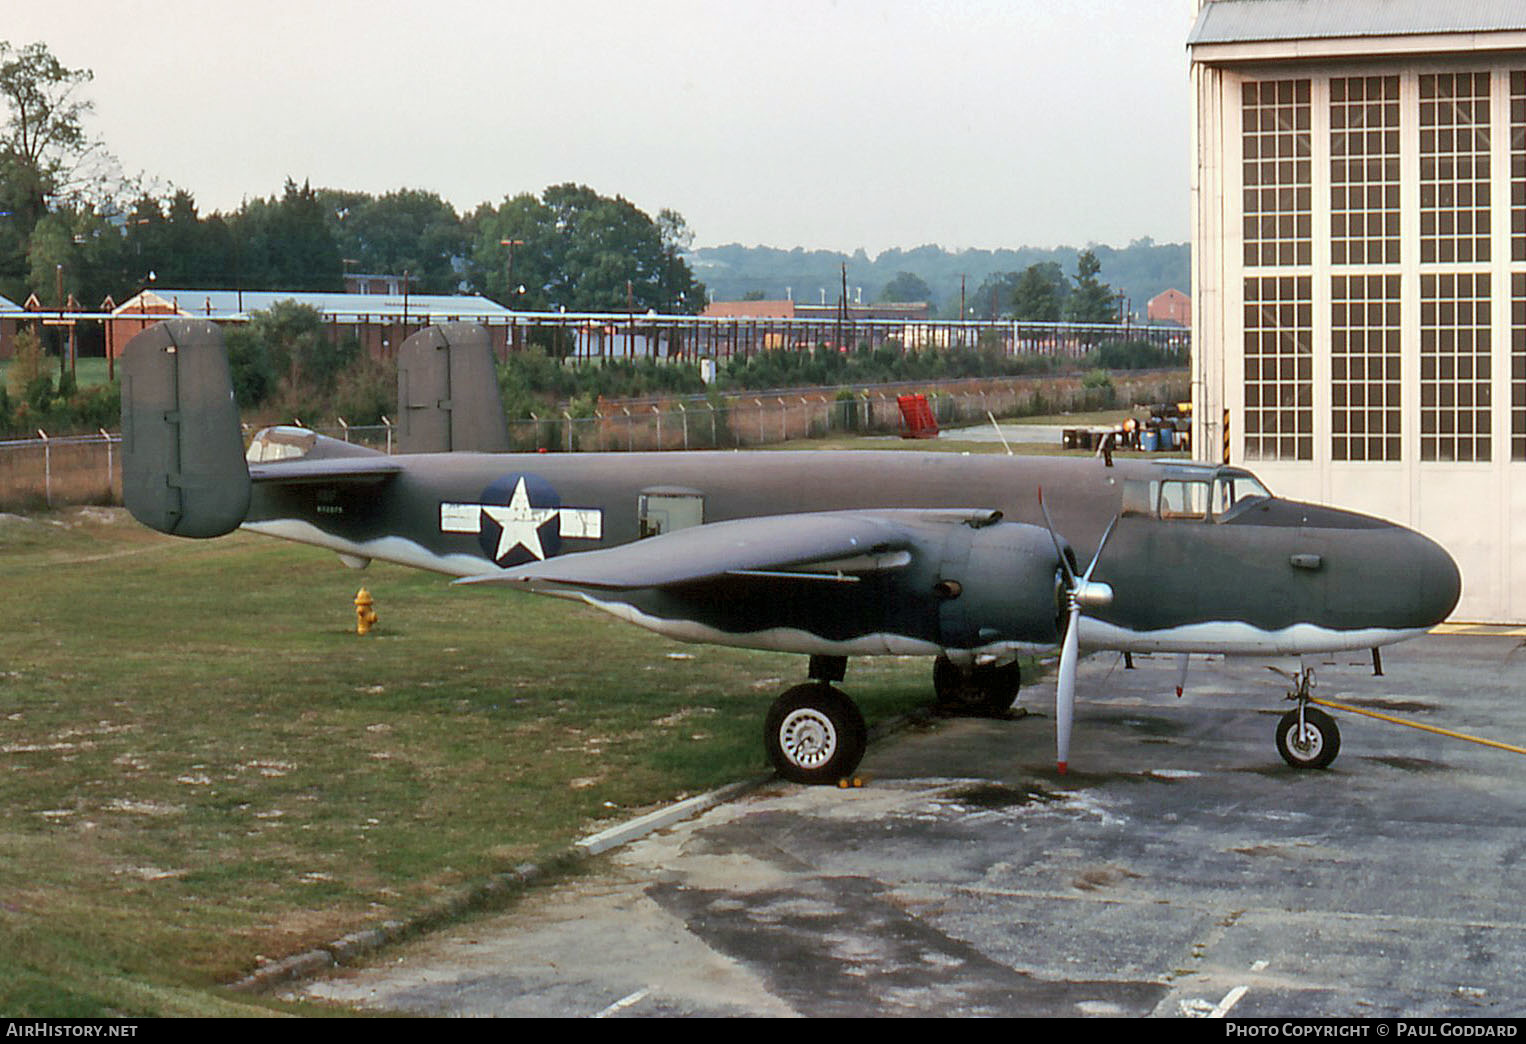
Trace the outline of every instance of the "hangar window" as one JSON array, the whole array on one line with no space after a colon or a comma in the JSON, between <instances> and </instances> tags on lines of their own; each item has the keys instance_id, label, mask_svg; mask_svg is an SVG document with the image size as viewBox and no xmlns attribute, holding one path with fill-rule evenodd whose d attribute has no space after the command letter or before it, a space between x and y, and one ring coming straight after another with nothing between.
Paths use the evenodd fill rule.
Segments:
<instances>
[{"instance_id":1,"label":"hangar window","mask_svg":"<svg viewBox=\"0 0 1526 1044\"><path fill-rule=\"evenodd\" d=\"M1526 261L1526 72L1516 71L1510 73L1510 135L1511 228L1512 256L1513 261Z\"/></svg>"},{"instance_id":2,"label":"hangar window","mask_svg":"<svg viewBox=\"0 0 1526 1044\"><path fill-rule=\"evenodd\" d=\"M1311 279L1307 276L1280 276L1276 277L1247 277L1244 282L1244 443L1247 460L1313 460L1313 361Z\"/></svg>"},{"instance_id":3,"label":"hangar window","mask_svg":"<svg viewBox=\"0 0 1526 1044\"><path fill-rule=\"evenodd\" d=\"M1420 444L1422 461L1490 461L1491 423L1491 326L1490 277L1487 273L1421 274L1420 365Z\"/></svg>"},{"instance_id":4,"label":"hangar window","mask_svg":"<svg viewBox=\"0 0 1526 1044\"><path fill-rule=\"evenodd\" d=\"M1311 265L1311 233L1312 171L1309 79L1248 82L1242 85L1243 217L1244 262L1245 266Z\"/></svg>"},{"instance_id":5,"label":"hangar window","mask_svg":"<svg viewBox=\"0 0 1526 1044\"><path fill-rule=\"evenodd\" d=\"M1422 262L1486 262L1490 260L1490 72L1465 72L1420 75L1420 245Z\"/></svg>"},{"instance_id":6,"label":"hangar window","mask_svg":"<svg viewBox=\"0 0 1526 1044\"><path fill-rule=\"evenodd\" d=\"M1331 256L1332 264L1397 264L1400 260L1400 215L1399 76L1333 78L1330 82Z\"/></svg>"},{"instance_id":7,"label":"hangar window","mask_svg":"<svg viewBox=\"0 0 1526 1044\"><path fill-rule=\"evenodd\" d=\"M1401 410L1400 279L1399 275L1337 276L1332 277L1331 310L1331 457L1335 461L1396 460L1401 459Z\"/></svg>"},{"instance_id":8,"label":"hangar window","mask_svg":"<svg viewBox=\"0 0 1526 1044\"><path fill-rule=\"evenodd\" d=\"M1526 461L1526 274L1512 273L1510 380L1511 398L1511 460Z\"/></svg>"}]
</instances>

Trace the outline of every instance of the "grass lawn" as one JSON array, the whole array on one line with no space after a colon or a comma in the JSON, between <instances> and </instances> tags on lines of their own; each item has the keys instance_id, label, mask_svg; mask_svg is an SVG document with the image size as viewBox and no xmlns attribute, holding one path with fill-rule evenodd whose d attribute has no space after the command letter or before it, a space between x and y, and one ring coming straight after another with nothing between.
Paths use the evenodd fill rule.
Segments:
<instances>
[{"instance_id":1,"label":"grass lawn","mask_svg":"<svg viewBox=\"0 0 1526 1044\"><path fill-rule=\"evenodd\" d=\"M212 541L182 541L148 532L119 510L86 508L28 518L0 515L0 570L6 595L0 652L0 1011L7 1015L200 1015L276 1013L289 1005L217 989L258 964L420 908L444 890L563 848L576 837L634 812L765 770L760 721L771 698L805 671L802 657L672 643L570 602L480 588L451 587L445 578L379 565L357 575L317 550L243 534ZM873 720L923 704L931 696L927 661L854 660L845 686ZM352 597L363 583L375 595L381 624L368 639L353 635Z\"/></svg>"},{"instance_id":2,"label":"grass lawn","mask_svg":"<svg viewBox=\"0 0 1526 1044\"><path fill-rule=\"evenodd\" d=\"M80 388L108 383L108 365L105 357L82 357L76 360L76 377ZM47 371L54 379L56 384L59 373L59 360L55 355L47 358L48 367ZM10 360L0 360L0 383L6 381Z\"/></svg>"}]
</instances>

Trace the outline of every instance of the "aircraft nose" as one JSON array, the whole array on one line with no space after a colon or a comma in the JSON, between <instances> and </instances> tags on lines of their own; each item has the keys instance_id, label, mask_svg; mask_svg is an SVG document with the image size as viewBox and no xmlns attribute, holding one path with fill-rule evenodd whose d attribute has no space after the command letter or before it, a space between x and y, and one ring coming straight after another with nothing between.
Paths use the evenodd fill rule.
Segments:
<instances>
[{"instance_id":1,"label":"aircraft nose","mask_svg":"<svg viewBox=\"0 0 1526 1044\"><path fill-rule=\"evenodd\" d=\"M1418 532L1407 530L1407 556L1412 564L1411 573L1417 582L1413 594L1416 626L1430 627L1445 620L1455 608L1461 594L1461 574L1452 556L1439 544Z\"/></svg>"}]
</instances>

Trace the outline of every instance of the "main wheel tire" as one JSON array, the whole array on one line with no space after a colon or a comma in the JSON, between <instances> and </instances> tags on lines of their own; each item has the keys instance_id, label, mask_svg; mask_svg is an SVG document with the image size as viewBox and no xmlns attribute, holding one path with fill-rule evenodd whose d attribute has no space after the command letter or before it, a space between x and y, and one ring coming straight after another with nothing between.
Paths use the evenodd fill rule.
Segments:
<instances>
[{"instance_id":1,"label":"main wheel tire","mask_svg":"<svg viewBox=\"0 0 1526 1044\"><path fill-rule=\"evenodd\" d=\"M840 691L823 682L810 682L789 688L774 701L765 719L765 743L771 762L782 777L793 782L808 784L831 784L851 775L863 757L867 743L867 727L857 706Z\"/></svg>"},{"instance_id":2,"label":"main wheel tire","mask_svg":"<svg viewBox=\"0 0 1526 1044\"><path fill-rule=\"evenodd\" d=\"M967 674L944 656L938 656L934 664L934 687L938 708L946 713L993 717L1004 715L1013 705L1021 686L1020 664L1016 660L1004 665L976 666Z\"/></svg>"},{"instance_id":3,"label":"main wheel tire","mask_svg":"<svg viewBox=\"0 0 1526 1044\"><path fill-rule=\"evenodd\" d=\"M1291 767L1303 769L1323 769L1334 761L1340 749L1340 733L1335 721L1327 713L1307 706L1303 711L1303 730L1300 734L1300 715L1298 710L1290 711L1279 720L1276 732L1276 742L1279 753Z\"/></svg>"}]
</instances>

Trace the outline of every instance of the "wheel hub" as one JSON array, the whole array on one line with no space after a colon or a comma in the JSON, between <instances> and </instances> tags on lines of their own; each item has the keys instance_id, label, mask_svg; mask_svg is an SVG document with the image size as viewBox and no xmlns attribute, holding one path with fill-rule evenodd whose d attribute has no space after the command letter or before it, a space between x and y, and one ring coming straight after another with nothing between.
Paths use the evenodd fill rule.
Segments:
<instances>
[{"instance_id":1,"label":"wheel hub","mask_svg":"<svg viewBox=\"0 0 1526 1044\"><path fill-rule=\"evenodd\" d=\"M1296 723L1289 729L1288 738L1288 745L1290 749L1303 758L1311 760L1318 757L1323 747L1323 741L1320 731L1312 725L1306 724L1300 725Z\"/></svg>"},{"instance_id":2,"label":"wheel hub","mask_svg":"<svg viewBox=\"0 0 1526 1044\"><path fill-rule=\"evenodd\" d=\"M812 708L799 708L787 715L779 728L780 747L791 762L803 768L813 768L827 762L833 755L837 746L836 730L827 716Z\"/></svg>"}]
</instances>

